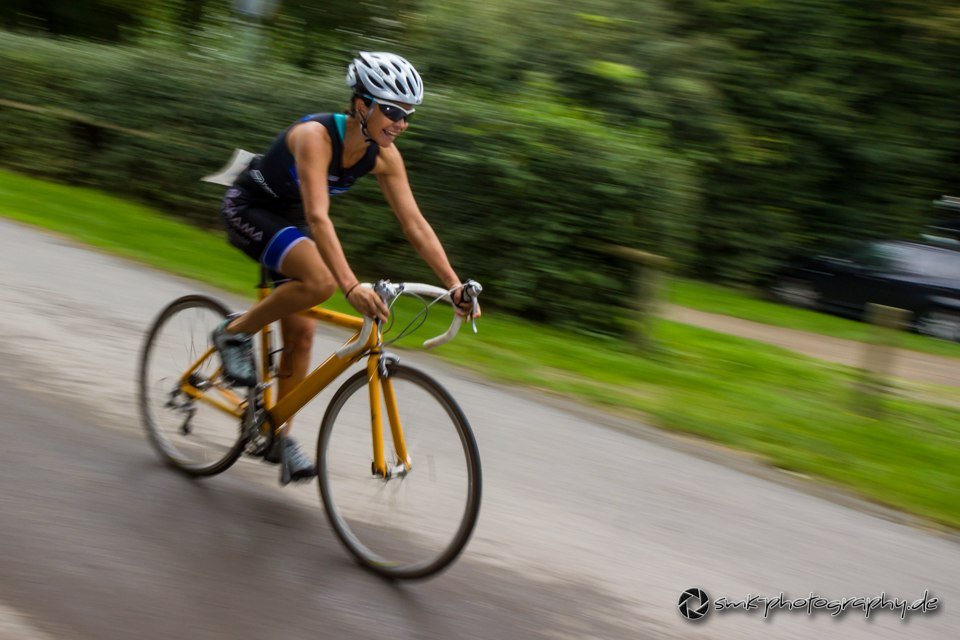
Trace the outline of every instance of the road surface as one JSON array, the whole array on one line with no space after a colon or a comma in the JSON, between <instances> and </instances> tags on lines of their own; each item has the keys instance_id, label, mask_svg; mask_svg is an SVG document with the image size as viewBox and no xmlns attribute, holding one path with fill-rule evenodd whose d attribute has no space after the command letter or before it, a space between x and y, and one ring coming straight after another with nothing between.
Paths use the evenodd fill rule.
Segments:
<instances>
[{"instance_id":1,"label":"road surface","mask_svg":"<svg viewBox=\"0 0 960 640\"><path fill-rule=\"evenodd\" d=\"M273 468L245 458L223 476L194 482L161 466L142 435L135 407L136 360L144 329L167 300L204 287L0 219L0 420L4 442L0 450L0 639L78 640L212 638L580 639L745 638L947 639L960 627L960 548L953 539L836 502L724 462L694 453L638 425L609 426L613 419L567 410L412 353L404 356L440 377L460 402L476 430L484 465L484 499L477 531L459 562L435 580L412 584L387 583L353 565L331 532L312 486L279 488ZM901 620L891 612L830 616L781 611L766 622L754 612L713 613L696 625L680 616L676 601L688 587L703 587L712 598L754 595L893 596L915 600L926 590L940 601L938 611ZM310 446L324 405L318 401L298 421L298 435ZM317 351L329 351L343 336L322 334Z\"/></svg>"}]
</instances>

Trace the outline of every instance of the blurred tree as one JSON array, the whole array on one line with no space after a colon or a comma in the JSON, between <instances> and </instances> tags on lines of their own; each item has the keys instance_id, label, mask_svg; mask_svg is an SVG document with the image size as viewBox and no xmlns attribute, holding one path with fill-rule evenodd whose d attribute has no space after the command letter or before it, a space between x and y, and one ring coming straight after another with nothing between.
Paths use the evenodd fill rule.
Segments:
<instances>
[{"instance_id":1,"label":"blurred tree","mask_svg":"<svg viewBox=\"0 0 960 640\"><path fill-rule=\"evenodd\" d=\"M749 280L770 269L785 251L837 242L845 238L909 233L919 227L916 205L933 197L956 157L958 126L954 104L958 84L956 51L924 41L917 19L934 32L945 23L925 20L938 9L930 3L853 1L839 5L829 0L809 0L803 3L771 3L758 0L673 0L678 20L673 33L696 46L694 60L710 60L709 65L695 64L710 89L710 102L718 104L735 126L714 128L716 135L701 163L708 206L700 230L701 273L726 279ZM945 2L935 3L943 13L956 13ZM673 121L674 132L684 130L686 123Z\"/></svg>"},{"instance_id":2,"label":"blurred tree","mask_svg":"<svg viewBox=\"0 0 960 640\"><path fill-rule=\"evenodd\" d=\"M454 0L424 3L411 21L409 42L426 62L430 79L505 102L526 91L525 75L536 72L551 77L554 93L596 110L595 117L626 137L637 128L669 131L670 145L697 163L698 184L686 186L704 194L695 229L699 274L720 280L750 281L771 270L788 253L857 236L909 233L921 224L915 208L944 190L956 167L960 135L953 105L958 90L957 57L960 11L948 2L854 0L839 7L830 0L784 3L761 0L667 0L638 3L631 0L581 0L562 6L543 0L492 0L483 4Z\"/></svg>"},{"instance_id":3,"label":"blurred tree","mask_svg":"<svg viewBox=\"0 0 960 640\"><path fill-rule=\"evenodd\" d=\"M134 34L134 30L142 25L148 13L165 0L88 0L81 2L74 0L4 0L0 5L0 24L12 29L45 31L55 35L69 35L114 42L130 39Z\"/></svg>"},{"instance_id":4,"label":"blurred tree","mask_svg":"<svg viewBox=\"0 0 960 640\"><path fill-rule=\"evenodd\" d=\"M273 21L273 38L284 53L284 59L305 70L313 70L327 63L341 64L359 49L381 49L387 43L394 41L403 28L402 18L416 0L370 0L359 2L352 0L283 0Z\"/></svg>"},{"instance_id":5,"label":"blurred tree","mask_svg":"<svg viewBox=\"0 0 960 640\"><path fill-rule=\"evenodd\" d=\"M168 7L168 14L181 30L189 43L202 29L205 21L215 10L222 16L229 5L234 3L230 0L165 0Z\"/></svg>"},{"instance_id":6,"label":"blurred tree","mask_svg":"<svg viewBox=\"0 0 960 640\"><path fill-rule=\"evenodd\" d=\"M548 219L542 245L568 251L562 227L670 255L683 268L709 278L745 282L771 271L787 254L867 235L904 234L921 226L928 201L953 190L960 156L960 123L955 104L960 87L960 11L953 0L806 0L800 4L755 0L507 0L326 0L98 0L88 3L10 0L0 7L2 24L75 34L63 25L90 20L83 33L103 39L128 38L146 16L167 26L141 41L146 46L166 46L172 24L184 25L192 59L213 65L241 63L251 83L291 62L322 80L323 93L311 93L295 104L340 104L344 66L356 49L391 49L408 56L425 77L429 101L407 138L423 159L422 171L445 176L433 201L461 202L469 214L491 211L520 220ZM176 87L184 102L209 89L200 85ZM517 186L525 175L550 195ZM449 168L473 173L466 183L445 170ZM578 227L579 216L594 216L595 226ZM295 111L289 104L278 104L276 113ZM469 119L464 123L432 107Z\"/></svg>"}]
</instances>

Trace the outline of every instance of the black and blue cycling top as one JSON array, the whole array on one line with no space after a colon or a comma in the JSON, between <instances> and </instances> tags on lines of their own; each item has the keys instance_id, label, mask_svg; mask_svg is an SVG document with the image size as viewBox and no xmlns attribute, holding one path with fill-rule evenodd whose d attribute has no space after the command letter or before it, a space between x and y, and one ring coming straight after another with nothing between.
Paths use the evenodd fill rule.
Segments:
<instances>
[{"instance_id":1,"label":"black and blue cycling top","mask_svg":"<svg viewBox=\"0 0 960 640\"><path fill-rule=\"evenodd\" d=\"M342 167L343 146L346 130L347 115L343 114L328 114L322 113L305 116L279 134L264 155L255 160L245 174L247 186L252 181L263 193L292 205L301 201L299 182L295 160L286 143L287 132L297 124L311 121L320 123L327 129L332 143L332 156L328 172L328 190L331 195L337 195L345 192L362 176L368 173L374 168L378 152L378 145L371 143L363 157L351 167Z\"/></svg>"}]
</instances>

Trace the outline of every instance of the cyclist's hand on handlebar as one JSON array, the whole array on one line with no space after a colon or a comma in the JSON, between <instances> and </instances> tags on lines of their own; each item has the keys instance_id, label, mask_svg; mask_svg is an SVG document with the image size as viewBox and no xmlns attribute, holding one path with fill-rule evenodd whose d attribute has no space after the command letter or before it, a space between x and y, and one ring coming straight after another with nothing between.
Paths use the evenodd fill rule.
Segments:
<instances>
[{"instance_id":1,"label":"cyclist's hand on handlebar","mask_svg":"<svg viewBox=\"0 0 960 640\"><path fill-rule=\"evenodd\" d=\"M465 295L466 289L461 286L454 289L451 295L456 313L460 316L477 318L481 316L481 312L480 305L473 299L468 299Z\"/></svg>"},{"instance_id":2,"label":"cyclist's hand on handlebar","mask_svg":"<svg viewBox=\"0 0 960 640\"><path fill-rule=\"evenodd\" d=\"M347 297L348 302L359 312L364 316L379 320L381 323L386 322L389 314L389 309L377 293L372 289L362 286L357 286L352 289Z\"/></svg>"}]
</instances>

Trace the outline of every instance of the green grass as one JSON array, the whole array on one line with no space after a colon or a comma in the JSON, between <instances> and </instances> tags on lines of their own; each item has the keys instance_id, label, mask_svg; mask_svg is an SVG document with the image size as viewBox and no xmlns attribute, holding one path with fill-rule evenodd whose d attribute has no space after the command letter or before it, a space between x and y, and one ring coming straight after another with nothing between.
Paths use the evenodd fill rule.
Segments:
<instances>
[{"instance_id":1,"label":"green grass","mask_svg":"<svg viewBox=\"0 0 960 640\"><path fill-rule=\"evenodd\" d=\"M828 479L876 501L909 511L956 529L960 525L960 412L955 408L898 398L887 399L880 419L861 416L853 390L858 373L849 368L812 360L765 344L661 320L655 326L661 350L654 354L640 354L616 340L590 338L496 313L488 303L477 337L465 331L457 340L437 350L437 355L509 384L518 384L576 398L672 430L689 433L757 454L779 467ZM0 171L0 215L45 227L113 252L241 294L250 295L256 266L226 243L220 234L198 230L143 207L95 191L62 186ZM682 282L673 292L675 301L698 294L701 302L713 295L713 311L726 304L766 312L761 302L742 300L725 291ZM404 342L411 346L442 328L450 316L437 312L428 319L428 327ZM410 303L397 312L398 322L411 316L416 308ZM784 325L795 310L776 308ZM342 310L346 306L338 295L330 304ZM941 390L923 387L933 397L946 394ZM496 292L487 292L491 304Z\"/></svg>"},{"instance_id":2,"label":"green grass","mask_svg":"<svg viewBox=\"0 0 960 640\"><path fill-rule=\"evenodd\" d=\"M674 304L709 312L732 316L766 324L805 331L857 341L870 341L873 327L865 323L823 313L800 309L760 299L758 291L742 290L683 279L676 278L671 281L667 291L667 299ZM903 348L938 355L960 358L960 344L905 332L898 335L898 345Z\"/></svg>"}]
</instances>

